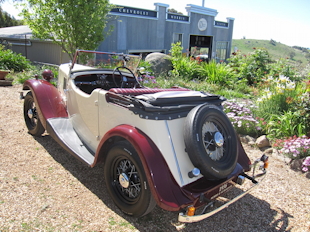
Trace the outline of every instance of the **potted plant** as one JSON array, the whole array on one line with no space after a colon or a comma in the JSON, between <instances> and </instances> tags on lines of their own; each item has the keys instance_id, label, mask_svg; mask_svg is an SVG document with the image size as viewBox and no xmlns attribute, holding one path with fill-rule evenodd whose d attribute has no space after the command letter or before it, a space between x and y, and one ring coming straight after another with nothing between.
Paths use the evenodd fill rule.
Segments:
<instances>
[{"instance_id":1,"label":"potted plant","mask_svg":"<svg viewBox=\"0 0 310 232\"><path fill-rule=\"evenodd\" d=\"M0 64L0 80L5 80L5 76L9 73L10 73L10 69L9 71L7 67L5 64Z\"/></svg>"}]
</instances>

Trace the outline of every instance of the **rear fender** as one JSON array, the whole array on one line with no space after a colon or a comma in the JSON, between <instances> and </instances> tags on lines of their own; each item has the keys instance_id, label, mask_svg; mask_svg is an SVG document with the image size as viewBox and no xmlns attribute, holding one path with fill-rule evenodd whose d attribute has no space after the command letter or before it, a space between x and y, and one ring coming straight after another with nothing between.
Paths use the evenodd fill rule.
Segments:
<instances>
[{"instance_id":1,"label":"rear fender","mask_svg":"<svg viewBox=\"0 0 310 232\"><path fill-rule=\"evenodd\" d=\"M242 166L244 171L246 172L250 171L251 167L251 162L243 147L239 136L237 136L238 144L237 143L238 151L238 158L237 162Z\"/></svg>"},{"instance_id":2,"label":"rear fender","mask_svg":"<svg viewBox=\"0 0 310 232\"><path fill-rule=\"evenodd\" d=\"M159 206L164 209L170 211L178 211L185 205L189 204L191 201L185 196L180 187L176 182L171 173L165 160L157 147L150 138L137 128L127 125L120 125L107 132L102 139L97 149L93 166L100 161L104 160L108 150L105 146L111 138L120 137L129 141L137 152L143 165L153 196Z\"/></svg>"},{"instance_id":3,"label":"rear fender","mask_svg":"<svg viewBox=\"0 0 310 232\"><path fill-rule=\"evenodd\" d=\"M55 86L48 82L43 80L30 79L25 82L23 86L23 90L31 90L38 112L40 121L46 130L46 120L50 118L64 117L68 117L65 105L59 92Z\"/></svg>"}]
</instances>

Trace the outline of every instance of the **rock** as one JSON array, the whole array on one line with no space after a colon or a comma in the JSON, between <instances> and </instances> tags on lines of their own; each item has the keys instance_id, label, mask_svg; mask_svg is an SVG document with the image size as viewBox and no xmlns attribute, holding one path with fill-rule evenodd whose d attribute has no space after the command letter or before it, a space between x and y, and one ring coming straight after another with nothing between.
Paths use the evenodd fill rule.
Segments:
<instances>
[{"instance_id":1,"label":"rock","mask_svg":"<svg viewBox=\"0 0 310 232\"><path fill-rule=\"evenodd\" d=\"M264 152L269 155L272 155L275 151L275 149L271 148L269 148L264 151Z\"/></svg>"},{"instance_id":2,"label":"rock","mask_svg":"<svg viewBox=\"0 0 310 232\"><path fill-rule=\"evenodd\" d=\"M246 135L246 137L248 141L249 144L255 144L255 140L256 142L255 138L252 137L248 135Z\"/></svg>"},{"instance_id":3,"label":"rock","mask_svg":"<svg viewBox=\"0 0 310 232\"><path fill-rule=\"evenodd\" d=\"M149 62L151 64L151 68L153 71L155 76L157 76L161 74L167 75L172 69L172 63L170 60L168 55L162 53L156 52L154 53L150 53L150 54L146 56L145 61Z\"/></svg>"},{"instance_id":4,"label":"rock","mask_svg":"<svg viewBox=\"0 0 310 232\"><path fill-rule=\"evenodd\" d=\"M245 143L251 145L255 145L255 139L252 137L248 135L240 135L240 139L242 143Z\"/></svg>"},{"instance_id":5,"label":"rock","mask_svg":"<svg viewBox=\"0 0 310 232\"><path fill-rule=\"evenodd\" d=\"M270 145L271 147L270 142L266 136L267 135L264 135L260 136L258 139L257 137L256 144L259 148L267 147L270 147Z\"/></svg>"},{"instance_id":6,"label":"rock","mask_svg":"<svg viewBox=\"0 0 310 232\"><path fill-rule=\"evenodd\" d=\"M249 145L251 146L255 146L255 142L253 141L249 141L248 144Z\"/></svg>"},{"instance_id":7,"label":"rock","mask_svg":"<svg viewBox=\"0 0 310 232\"><path fill-rule=\"evenodd\" d=\"M246 143L247 145L248 141L245 136L241 136L240 134L240 140L242 143Z\"/></svg>"},{"instance_id":8,"label":"rock","mask_svg":"<svg viewBox=\"0 0 310 232\"><path fill-rule=\"evenodd\" d=\"M296 160L291 160L290 164L290 168L294 170L301 171L302 171L302 164L304 159L294 159Z\"/></svg>"}]
</instances>

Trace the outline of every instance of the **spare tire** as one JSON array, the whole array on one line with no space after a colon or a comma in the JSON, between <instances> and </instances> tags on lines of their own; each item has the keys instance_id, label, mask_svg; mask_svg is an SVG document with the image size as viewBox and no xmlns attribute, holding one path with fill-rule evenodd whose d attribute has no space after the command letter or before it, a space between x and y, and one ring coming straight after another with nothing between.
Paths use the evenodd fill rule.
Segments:
<instances>
[{"instance_id":1,"label":"spare tire","mask_svg":"<svg viewBox=\"0 0 310 232\"><path fill-rule=\"evenodd\" d=\"M190 159L194 166L200 169L202 175L209 180L217 180L226 178L235 168L237 161L237 139L235 131L230 121L224 112L218 107L214 105L203 104L192 109L187 116L184 127L184 138L186 149Z\"/></svg>"}]
</instances>

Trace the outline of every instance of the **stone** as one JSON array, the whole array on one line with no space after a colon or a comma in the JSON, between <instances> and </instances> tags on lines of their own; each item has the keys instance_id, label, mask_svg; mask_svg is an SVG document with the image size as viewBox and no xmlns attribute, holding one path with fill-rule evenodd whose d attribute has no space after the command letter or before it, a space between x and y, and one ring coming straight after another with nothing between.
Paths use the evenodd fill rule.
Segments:
<instances>
[{"instance_id":1,"label":"stone","mask_svg":"<svg viewBox=\"0 0 310 232\"><path fill-rule=\"evenodd\" d=\"M302 171L302 164L304 159L293 159L295 160L291 160L290 164L290 168L297 171Z\"/></svg>"},{"instance_id":2,"label":"stone","mask_svg":"<svg viewBox=\"0 0 310 232\"><path fill-rule=\"evenodd\" d=\"M254 144L255 144L255 140L256 142L255 138L252 137L248 135L246 135L246 137L249 143Z\"/></svg>"},{"instance_id":3,"label":"stone","mask_svg":"<svg viewBox=\"0 0 310 232\"><path fill-rule=\"evenodd\" d=\"M257 137L256 144L259 148L267 147L270 147L270 145L271 147L270 142L266 136L267 135L264 135L260 136L258 139Z\"/></svg>"},{"instance_id":4,"label":"stone","mask_svg":"<svg viewBox=\"0 0 310 232\"><path fill-rule=\"evenodd\" d=\"M146 56L145 61L149 62L151 66L152 71L153 71L155 76L158 76L162 74L167 75L168 75L169 71L171 71L173 68L171 60L168 58L171 56L162 53L156 52L152 53L151 53Z\"/></svg>"},{"instance_id":5,"label":"stone","mask_svg":"<svg viewBox=\"0 0 310 232\"><path fill-rule=\"evenodd\" d=\"M269 155L272 155L275 151L275 149L271 148L269 148L264 151L264 152Z\"/></svg>"}]
</instances>

